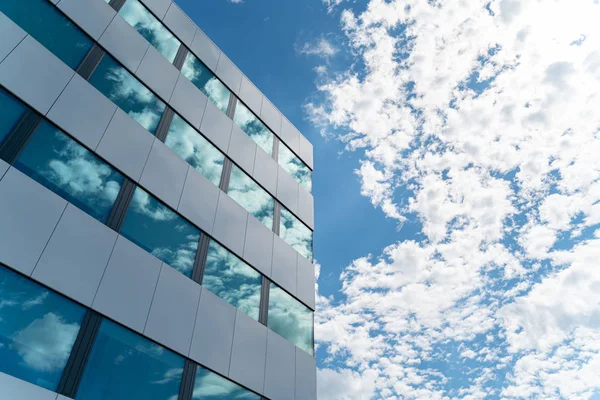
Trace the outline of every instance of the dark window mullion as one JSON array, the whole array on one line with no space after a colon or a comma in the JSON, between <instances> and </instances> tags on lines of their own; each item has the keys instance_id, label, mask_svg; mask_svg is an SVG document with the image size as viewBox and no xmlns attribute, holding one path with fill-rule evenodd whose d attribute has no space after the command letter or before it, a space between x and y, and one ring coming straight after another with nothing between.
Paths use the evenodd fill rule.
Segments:
<instances>
[{"instance_id":1,"label":"dark window mullion","mask_svg":"<svg viewBox=\"0 0 600 400\"><path fill-rule=\"evenodd\" d=\"M235 114L235 111L238 99L236 97L233 93L230 93L230 96L227 110L226 114L229 118L233 119Z\"/></svg>"},{"instance_id":2,"label":"dark window mullion","mask_svg":"<svg viewBox=\"0 0 600 400\"><path fill-rule=\"evenodd\" d=\"M173 109L167 105L165 109L157 127L155 135L160 141L165 142L167 136L172 122L175 115L175 113Z\"/></svg>"},{"instance_id":3,"label":"dark window mullion","mask_svg":"<svg viewBox=\"0 0 600 400\"><path fill-rule=\"evenodd\" d=\"M99 330L102 319L102 317L94 311L88 310L84 318L73 348L70 355L58 386L57 392L67 397L75 398L85 367L93 346L93 344Z\"/></svg>"},{"instance_id":4,"label":"dark window mullion","mask_svg":"<svg viewBox=\"0 0 600 400\"><path fill-rule=\"evenodd\" d=\"M107 226L117 232L119 232L132 199L136 188L137 188L136 184L128 178L125 177L108 219L106 223Z\"/></svg>"},{"instance_id":5,"label":"dark window mullion","mask_svg":"<svg viewBox=\"0 0 600 400\"><path fill-rule=\"evenodd\" d=\"M190 360L186 359L185 361L181 384L179 393L178 400L192 400L195 381L195 377L197 368L197 365Z\"/></svg>"},{"instance_id":6,"label":"dark window mullion","mask_svg":"<svg viewBox=\"0 0 600 400\"><path fill-rule=\"evenodd\" d=\"M280 234L280 230L281 210L281 204L276 200L275 199L274 204L273 226L272 228L273 232L278 235Z\"/></svg>"},{"instance_id":7,"label":"dark window mullion","mask_svg":"<svg viewBox=\"0 0 600 400\"><path fill-rule=\"evenodd\" d=\"M16 160L18 156L27 144L42 121L41 115L32 109L26 111L10 133L4 140L0 146L0 159L12 165Z\"/></svg>"},{"instance_id":8,"label":"dark window mullion","mask_svg":"<svg viewBox=\"0 0 600 400\"><path fill-rule=\"evenodd\" d=\"M84 80L89 80L96 69L100 63L102 59L106 53L101 47L96 44L95 43L76 70L76 71Z\"/></svg>"},{"instance_id":9,"label":"dark window mullion","mask_svg":"<svg viewBox=\"0 0 600 400\"><path fill-rule=\"evenodd\" d=\"M269 296L270 283L269 279L264 276L262 276L261 292L259 312L259 322L267 327L268 320L268 316Z\"/></svg>"},{"instance_id":10,"label":"dark window mullion","mask_svg":"<svg viewBox=\"0 0 600 400\"><path fill-rule=\"evenodd\" d=\"M273 135L274 138L273 143L273 147L272 151L273 155L273 159L277 162L278 162L279 150L279 143L280 139L275 135Z\"/></svg>"},{"instance_id":11,"label":"dark window mullion","mask_svg":"<svg viewBox=\"0 0 600 400\"><path fill-rule=\"evenodd\" d=\"M179 70L181 70L184 64L184 63L189 51L188 50L183 44L180 44L178 51L173 62L173 65Z\"/></svg>"},{"instance_id":12,"label":"dark window mullion","mask_svg":"<svg viewBox=\"0 0 600 400\"><path fill-rule=\"evenodd\" d=\"M227 193L228 191L229 185L232 169L232 163L230 159L226 157L224 161L221 178L220 182L219 187L223 192Z\"/></svg>"},{"instance_id":13,"label":"dark window mullion","mask_svg":"<svg viewBox=\"0 0 600 400\"><path fill-rule=\"evenodd\" d=\"M119 11L126 2L126 0L111 0L109 3L109 4L115 11L119 12Z\"/></svg>"},{"instance_id":14,"label":"dark window mullion","mask_svg":"<svg viewBox=\"0 0 600 400\"><path fill-rule=\"evenodd\" d=\"M210 238L207 234L202 233L200 238L193 268L192 275L191 279L200 284L202 284L207 259L208 251L210 243Z\"/></svg>"}]
</instances>

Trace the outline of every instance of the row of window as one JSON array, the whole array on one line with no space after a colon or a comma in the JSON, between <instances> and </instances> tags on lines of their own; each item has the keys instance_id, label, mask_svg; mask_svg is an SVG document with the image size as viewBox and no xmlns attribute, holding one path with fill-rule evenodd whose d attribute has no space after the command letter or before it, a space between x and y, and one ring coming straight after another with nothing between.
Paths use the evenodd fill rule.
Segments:
<instances>
[{"instance_id":1,"label":"row of window","mask_svg":"<svg viewBox=\"0 0 600 400\"><path fill-rule=\"evenodd\" d=\"M57 391L83 323L87 310L81 306L0 265L0 371L53 391ZM107 319L102 319L81 377L75 399L96 400L106 399L119 400L142 399L153 400L176 399L179 393L185 361L183 357ZM193 398L217 400L242 398L260 400L259 396L198 365L193 384Z\"/></svg>"},{"instance_id":2,"label":"row of window","mask_svg":"<svg viewBox=\"0 0 600 400\"><path fill-rule=\"evenodd\" d=\"M93 45L92 41L46 0L24 0L20 2L0 2L1 10L74 69L80 64ZM155 135L166 106L162 101L112 57L105 53L87 81L150 132ZM309 260L312 256L312 231L291 213L282 207L280 226L273 226L274 198L239 168L234 166L231 175L228 193L232 198L271 229L279 232L279 236ZM182 118L175 113L164 141L167 146L216 185L220 183L225 157L222 153ZM124 18L168 58L176 52L180 44L148 10L136 0L128 0L120 11ZM217 104L226 108L229 101L229 92L215 76L189 52L182 71ZM265 127L239 102L234 119L260 144L272 149L273 140L264 135ZM285 164L296 171L298 176L307 176L302 170L300 160L280 141L279 160L287 160Z\"/></svg>"},{"instance_id":3,"label":"row of window","mask_svg":"<svg viewBox=\"0 0 600 400\"><path fill-rule=\"evenodd\" d=\"M211 239L205 265L195 265L201 237L204 233L140 187L137 186L127 207L124 219L118 230L120 234L183 274L191 278L195 267L204 271L202 285L253 318L258 321L261 299L261 284L266 278L247 264ZM42 120L34 131L14 162L13 166L103 223L107 223L126 178L113 168L46 120ZM313 350L313 315L312 311L275 285L271 284L267 316L267 326L311 354ZM0 145L15 127L29 109L5 91L0 90ZM287 218L282 212L282 227Z\"/></svg>"},{"instance_id":4,"label":"row of window","mask_svg":"<svg viewBox=\"0 0 600 400\"><path fill-rule=\"evenodd\" d=\"M170 62L174 62L177 52L182 45L160 21L143 5L137 0L127 0L119 11L119 15L135 29ZM224 85L192 52L188 51L181 72L211 100L222 112L227 112L231 93ZM265 151L273 157L274 135L248 108L238 101L234 113L233 119L237 126L245 132ZM283 142L279 140L278 157L279 164L305 188L310 192L312 184L311 171Z\"/></svg>"}]
</instances>

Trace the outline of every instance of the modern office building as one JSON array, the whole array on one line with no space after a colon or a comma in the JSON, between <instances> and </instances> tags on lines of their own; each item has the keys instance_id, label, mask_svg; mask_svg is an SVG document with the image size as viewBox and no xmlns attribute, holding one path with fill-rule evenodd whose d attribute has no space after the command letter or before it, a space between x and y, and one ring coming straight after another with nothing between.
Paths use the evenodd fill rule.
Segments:
<instances>
[{"instance_id":1,"label":"modern office building","mask_svg":"<svg viewBox=\"0 0 600 400\"><path fill-rule=\"evenodd\" d=\"M281 399L316 400L316 367L313 336L314 274L312 259L314 216L311 188L312 145L171 0L0 0L0 299L0 400L88 400Z\"/></svg>"}]
</instances>

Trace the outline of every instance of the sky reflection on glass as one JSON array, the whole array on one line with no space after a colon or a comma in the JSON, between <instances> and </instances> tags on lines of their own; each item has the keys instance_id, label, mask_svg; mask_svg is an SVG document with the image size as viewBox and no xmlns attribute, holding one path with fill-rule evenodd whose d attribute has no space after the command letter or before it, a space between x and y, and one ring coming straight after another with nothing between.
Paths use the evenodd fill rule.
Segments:
<instances>
[{"instance_id":1,"label":"sky reflection on glass","mask_svg":"<svg viewBox=\"0 0 600 400\"><path fill-rule=\"evenodd\" d=\"M165 104L161 101L147 88L124 68L112 57L106 54L101 61L89 80L92 85L112 101L120 108L149 131L154 134L165 108Z\"/></svg>"},{"instance_id":2,"label":"sky reflection on glass","mask_svg":"<svg viewBox=\"0 0 600 400\"><path fill-rule=\"evenodd\" d=\"M200 172L217 186L219 186L224 160L224 155L214 146L203 137L191 126L185 122L182 118L175 114L166 139L165 144L194 168Z\"/></svg>"},{"instance_id":3,"label":"sky reflection on glass","mask_svg":"<svg viewBox=\"0 0 600 400\"><path fill-rule=\"evenodd\" d=\"M80 328L85 312L84 308L48 290L28 279L4 267L0 267L0 371L50 390L56 390Z\"/></svg>"},{"instance_id":4,"label":"sky reflection on glass","mask_svg":"<svg viewBox=\"0 0 600 400\"><path fill-rule=\"evenodd\" d=\"M248 108L239 101L238 101L235 108L234 119L235 124L249 136L268 154L272 157L273 151L273 147L274 135Z\"/></svg>"},{"instance_id":5,"label":"sky reflection on glass","mask_svg":"<svg viewBox=\"0 0 600 400\"><path fill-rule=\"evenodd\" d=\"M181 73L185 76L197 87L223 112L227 112L230 96L230 92L218 78L200 61L189 51L182 68Z\"/></svg>"},{"instance_id":6,"label":"sky reflection on glass","mask_svg":"<svg viewBox=\"0 0 600 400\"><path fill-rule=\"evenodd\" d=\"M142 189L138 187L135 192L122 226L120 233L127 238L186 276L191 277L194 262L200 235L200 231Z\"/></svg>"},{"instance_id":7,"label":"sky reflection on glass","mask_svg":"<svg viewBox=\"0 0 600 400\"><path fill-rule=\"evenodd\" d=\"M313 312L284 291L275 284L271 282L269 295L268 326L272 330L293 343L301 349L312 355L313 353Z\"/></svg>"},{"instance_id":8,"label":"sky reflection on glass","mask_svg":"<svg viewBox=\"0 0 600 400\"><path fill-rule=\"evenodd\" d=\"M46 0L2 0L0 4L0 10L24 30L66 64L73 69L77 68L93 44L92 40L64 16L56 7Z\"/></svg>"},{"instance_id":9,"label":"sky reflection on glass","mask_svg":"<svg viewBox=\"0 0 600 400\"><path fill-rule=\"evenodd\" d=\"M15 167L95 218L102 222L106 222L119 192L123 180L123 176L75 141L46 121L43 121L15 162Z\"/></svg>"},{"instance_id":10,"label":"sky reflection on glass","mask_svg":"<svg viewBox=\"0 0 600 400\"><path fill-rule=\"evenodd\" d=\"M231 174L228 191L228 195L270 229L272 229L274 208L274 199L261 187L240 169L236 165L232 165L232 169Z\"/></svg>"},{"instance_id":11,"label":"sky reflection on glass","mask_svg":"<svg viewBox=\"0 0 600 400\"><path fill-rule=\"evenodd\" d=\"M26 106L4 90L0 88L0 144L12 130L27 110Z\"/></svg>"},{"instance_id":12,"label":"sky reflection on glass","mask_svg":"<svg viewBox=\"0 0 600 400\"><path fill-rule=\"evenodd\" d=\"M193 399L202 400L260 400L259 396L220 376L198 365L195 378L193 394Z\"/></svg>"},{"instance_id":13,"label":"sky reflection on glass","mask_svg":"<svg viewBox=\"0 0 600 400\"><path fill-rule=\"evenodd\" d=\"M258 321L259 313L260 296L262 275L214 241L212 239L209 248L202 286L215 294L252 318Z\"/></svg>"},{"instance_id":14,"label":"sky reflection on glass","mask_svg":"<svg viewBox=\"0 0 600 400\"><path fill-rule=\"evenodd\" d=\"M164 400L177 399L184 366L184 359L178 355L108 320L104 320L101 325L88 362L85 369L76 399L81 400L131 400L135 399L154 400Z\"/></svg>"},{"instance_id":15,"label":"sky reflection on glass","mask_svg":"<svg viewBox=\"0 0 600 400\"><path fill-rule=\"evenodd\" d=\"M304 187L307 191L312 192L312 171L281 141L279 141L278 158L278 162L282 167L286 171Z\"/></svg>"},{"instance_id":16,"label":"sky reflection on glass","mask_svg":"<svg viewBox=\"0 0 600 400\"><path fill-rule=\"evenodd\" d=\"M281 208L280 221L280 231L279 236L299 252L303 256L309 260L312 260L312 246L313 234L311 230L307 227L289 211L282 206Z\"/></svg>"},{"instance_id":17,"label":"sky reflection on glass","mask_svg":"<svg viewBox=\"0 0 600 400\"><path fill-rule=\"evenodd\" d=\"M160 21L156 18L137 0L127 0L119 12L119 15L126 21L136 30L171 63L173 62L181 43L172 35L170 31L166 29Z\"/></svg>"}]
</instances>

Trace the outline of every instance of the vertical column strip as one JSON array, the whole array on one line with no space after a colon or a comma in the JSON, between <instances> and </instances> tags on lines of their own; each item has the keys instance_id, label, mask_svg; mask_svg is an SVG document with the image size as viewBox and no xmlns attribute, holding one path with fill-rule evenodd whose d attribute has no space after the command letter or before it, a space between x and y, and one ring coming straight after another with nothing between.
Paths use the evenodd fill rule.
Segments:
<instances>
[{"instance_id":1,"label":"vertical column strip","mask_svg":"<svg viewBox=\"0 0 600 400\"><path fill-rule=\"evenodd\" d=\"M119 12L122 7L126 2L126 0L111 0L109 3L109 4L115 11Z\"/></svg>"},{"instance_id":2,"label":"vertical column strip","mask_svg":"<svg viewBox=\"0 0 600 400\"><path fill-rule=\"evenodd\" d=\"M232 162L229 158L225 157L221 178L220 182L219 187L223 192L227 193L229 185L232 168Z\"/></svg>"},{"instance_id":3,"label":"vertical column strip","mask_svg":"<svg viewBox=\"0 0 600 400\"><path fill-rule=\"evenodd\" d=\"M117 232L119 232L132 199L137 185L133 181L126 177L125 177L116 200L106 223L107 226Z\"/></svg>"},{"instance_id":4,"label":"vertical column strip","mask_svg":"<svg viewBox=\"0 0 600 400\"><path fill-rule=\"evenodd\" d=\"M11 165L15 162L18 156L27 144L42 121L41 115L32 109L28 109L5 139L0 146L0 158Z\"/></svg>"},{"instance_id":5,"label":"vertical column strip","mask_svg":"<svg viewBox=\"0 0 600 400\"><path fill-rule=\"evenodd\" d=\"M191 279L200 284L202 284L203 277L206 265L207 258L210 241L210 237L202 232L199 242L195 260L193 268L192 275Z\"/></svg>"},{"instance_id":6,"label":"vertical column strip","mask_svg":"<svg viewBox=\"0 0 600 400\"><path fill-rule=\"evenodd\" d=\"M155 135L160 141L165 142L167 136L172 122L175 114L174 110L169 106L167 104L158 125Z\"/></svg>"},{"instance_id":7,"label":"vertical column strip","mask_svg":"<svg viewBox=\"0 0 600 400\"><path fill-rule=\"evenodd\" d=\"M94 44L81 63L75 71L84 79L89 80L96 69L100 63L102 59L106 53L101 47L96 44Z\"/></svg>"},{"instance_id":8,"label":"vertical column strip","mask_svg":"<svg viewBox=\"0 0 600 400\"><path fill-rule=\"evenodd\" d=\"M270 281L267 277L263 276L262 278L260 303L259 310L259 322L267 327L268 319L269 292L270 286Z\"/></svg>"},{"instance_id":9,"label":"vertical column strip","mask_svg":"<svg viewBox=\"0 0 600 400\"><path fill-rule=\"evenodd\" d=\"M189 52L187 48L182 43L179 47L178 51L173 62L173 64L177 69L181 71L184 64L186 58Z\"/></svg>"},{"instance_id":10,"label":"vertical column strip","mask_svg":"<svg viewBox=\"0 0 600 400\"><path fill-rule=\"evenodd\" d=\"M178 400L192 400L195 381L195 377L197 368L197 365L190 360L186 359L185 361L181 384L179 393Z\"/></svg>"}]
</instances>

